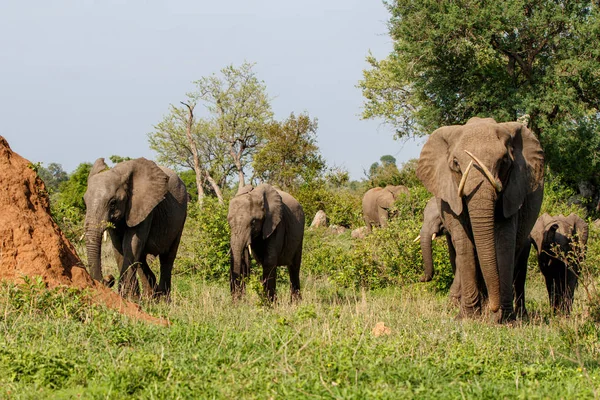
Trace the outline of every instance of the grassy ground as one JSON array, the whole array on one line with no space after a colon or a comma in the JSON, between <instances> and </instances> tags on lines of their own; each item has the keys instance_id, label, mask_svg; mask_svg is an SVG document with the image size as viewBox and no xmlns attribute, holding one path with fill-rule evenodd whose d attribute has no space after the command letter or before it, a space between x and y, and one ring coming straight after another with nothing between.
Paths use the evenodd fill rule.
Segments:
<instances>
[{"instance_id":1,"label":"grassy ground","mask_svg":"<svg viewBox=\"0 0 600 400\"><path fill-rule=\"evenodd\" d=\"M278 291L285 300L273 307L264 307L252 287L243 301L232 304L227 285L201 282L190 276L174 278L175 288L171 304L145 304L145 308L155 315L167 315L173 323L170 327L161 327L133 321L105 309L87 305L82 295L71 291L47 293L34 281L20 288L5 285L0 290L0 397L5 398L247 398L529 398L592 398L600 396L600 327L585 321L580 292L574 315L569 319L550 316L543 286L538 276L528 281L528 305L532 319L514 326L498 326L482 321L455 321L456 309L449 305L447 298L425 290L426 284L368 292L337 288L326 280L303 277L303 302L294 306L287 303L287 285L282 281ZM391 329L389 333L377 336L371 332L379 321Z\"/></svg>"}]
</instances>

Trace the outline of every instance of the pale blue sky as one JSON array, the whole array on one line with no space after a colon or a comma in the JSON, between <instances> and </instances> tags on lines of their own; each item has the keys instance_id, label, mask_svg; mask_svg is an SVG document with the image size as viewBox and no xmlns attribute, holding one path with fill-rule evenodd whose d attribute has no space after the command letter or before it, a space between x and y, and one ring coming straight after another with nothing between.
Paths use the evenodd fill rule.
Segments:
<instances>
[{"instance_id":1,"label":"pale blue sky","mask_svg":"<svg viewBox=\"0 0 600 400\"><path fill-rule=\"evenodd\" d=\"M379 58L391 52L392 44L386 30L387 12L380 0L265 0L177 1L37 0L33 1L4 1L0 3L0 133L18 153L34 162L58 162L69 173L81 162L114 155L155 158L148 146L147 134L168 110L169 103L177 104L193 86L191 82L231 64L238 65L244 61L255 62L258 77L265 81L276 118L283 119L291 112L306 112L319 119L318 142L327 164L345 167L355 179L363 177L363 171L384 154L392 154L401 162L418 156L420 144L394 141L391 129L376 121L363 121L359 119L362 103L361 91L355 87L366 65L365 58L369 50Z\"/></svg>"}]
</instances>

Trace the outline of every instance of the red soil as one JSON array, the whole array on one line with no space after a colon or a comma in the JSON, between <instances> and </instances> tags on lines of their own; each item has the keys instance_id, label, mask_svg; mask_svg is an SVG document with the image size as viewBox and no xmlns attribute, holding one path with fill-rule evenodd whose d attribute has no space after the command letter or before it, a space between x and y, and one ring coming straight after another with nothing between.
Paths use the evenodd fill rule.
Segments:
<instances>
[{"instance_id":1,"label":"red soil","mask_svg":"<svg viewBox=\"0 0 600 400\"><path fill-rule=\"evenodd\" d=\"M30 162L12 151L4 138L0 135L0 279L19 283L23 283L23 277L41 276L48 288L67 286L83 289L90 289L93 302L103 304L126 315L151 322L165 325L169 322L153 317L143 312L137 304L128 301L98 282L93 280L84 267L74 248L51 217L48 196L43 182L34 171Z\"/></svg>"}]
</instances>

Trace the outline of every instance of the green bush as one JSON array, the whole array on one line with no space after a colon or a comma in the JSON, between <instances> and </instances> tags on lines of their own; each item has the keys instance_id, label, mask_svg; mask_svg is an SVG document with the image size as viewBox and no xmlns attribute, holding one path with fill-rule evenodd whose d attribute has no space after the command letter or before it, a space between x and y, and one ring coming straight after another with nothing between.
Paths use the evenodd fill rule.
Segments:
<instances>
[{"instance_id":1,"label":"green bush","mask_svg":"<svg viewBox=\"0 0 600 400\"><path fill-rule=\"evenodd\" d=\"M315 215L319 210L323 210L327 214L329 224L333 224L343 226L348 228L359 226L362 220L362 210L361 205L362 199L362 195L348 188L343 187L339 188L331 188L323 181L314 181L309 184L301 186L297 191L291 194L302 204L306 219L306 226L310 225Z\"/></svg>"},{"instance_id":2,"label":"green bush","mask_svg":"<svg viewBox=\"0 0 600 400\"><path fill-rule=\"evenodd\" d=\"M175 273L197 273L205 279L221 281L228 278L230 263L230 232L227 220L228 204L220 205L216 198L205 197L201 209L196 202L188 205L188 215L176 261Z\"/></svg>"},{"instance_id":3,"label":"green bush","mask_svg":"<svg viewBox=\"0 0 600 400\"><path fill-rule=\"evenodd\" d=\"M414 238L418 236L421 227L424 206L431 195L422 186L412 187L410 196L401 196L396 203L396 217L391 220L386 228L376 229L364 239L352 240L348 232L338 236L324 229L310 230L306 232L303 255L303 270L315 275L326 276L338 285L345 287L383 288L390 285L401 286L418 281L423 272L423 265L419 242L414 243ZM434 258L436 273L432 287L440 291L447 291L453 278L445 241L441 240L434 244Z\"/></svg>"}]
</instances>

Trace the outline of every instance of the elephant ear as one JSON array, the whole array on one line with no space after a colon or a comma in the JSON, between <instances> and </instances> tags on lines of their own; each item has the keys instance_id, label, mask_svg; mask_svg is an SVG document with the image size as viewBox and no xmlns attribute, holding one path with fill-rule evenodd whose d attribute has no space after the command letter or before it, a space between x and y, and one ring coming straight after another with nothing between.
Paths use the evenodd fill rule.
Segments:
<instances>
[{"instance_id":1,"label":"elephant ear","mask_svg":"<svg viewBox=\"0 0 600 400\"><path fill-rule=\"evenodd\" d=\"M88 178L88 179L95 175L108 169L109 169L105 162L104 158L98 158L94 163L89 173Z\"/></svg>"},{"instance_id":2,"label":"elephant ear","mask_svg":"<svg viewBox=\"0 0 600 400\"><path fill-rule=\"evenodd\" d=\"M588 238L589 231L587 222L577 215L573 213L566 217L566 221L573 227L572 235L577 235L579 243L586 245Z\"/></svg>"},{"instance_id":3,"label":"elephant ear","mask_svg":"<svg viewBox=\"0 0 600 400\"><path fill-rule=\"evenodd\" d=\"M283 216L283 202L280 194L271 186L267 184L261 184L254 190L263 195L265 218L263 223L262 232L263 239L268 238L275 230L278 225L281 221Z\"/></svg>"},{"instance_id":4,"label":"elephant ear","mask_svg":"<svg viewBox=\"0 0 600 400\"><path fill-rule=\"evenodd\" d=\"M503 205L503 214L507 218L513 215L519 210L523 203L526 196L540 188L543 184L544 153L538 140L532 132L526 127L520 123L516 122L508 122L500 124L507 129L511 138L510 144L514 161L502 195Z\"/></svg>"},{"instance_id":5,"label":"elephant ear","mask_svg":"<svg viewBox=\"0 0 600 400\"><path fill-rule=\"evenodd\" d=\"M448 156L452 141L457 139L463 129L461 125L450 126L442 127L433 132L423 147L420 156L416 172L417 176L427 189L430 192L436 197L440 198L448 204L453 212L457 215L461 214L463 210L463 205L462 200L458 195L458 187L449 164Z\"/></svg>"},{"instance_id":6,"label":"elephant ear","mask_svg":"<svg viewBox=\"0 0 600 400\"><path fill-rule=\"evenodd\" d=\"M376 203L379 208L389 209L389 208L393 206L395 200L395 196L393 192L386 187L381 191L378 194L376 199Z\"/></svg>"},{"instance_id":7,"label":"elephant ear","mask_svg":"<svg viewBox=\"0 0 600 400\"><path fill-rule=\"evenodd\" d=\"M533 243L538 253L542 252L543 241L545 236L545 231L547 224L552 221L552 217L549 214L545 213L539 217L536 222L530 234Z\"/></svg>"},{"instance_id":8,"label":"elephant ear","mask_svg":"<svg viewBox=\"0 0 600 400\"><path fill-rule=\"evenodd\" d=\"M164 198L168 191L168 185L169 177L153 162L144 158L138 158L138 159L127 161L118 164L112 169L128 179L128 184L129 200L126 212L126 222L129 227L134 227L141 223L150 213Z\"/></svg>"}]
</instances>

